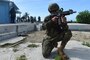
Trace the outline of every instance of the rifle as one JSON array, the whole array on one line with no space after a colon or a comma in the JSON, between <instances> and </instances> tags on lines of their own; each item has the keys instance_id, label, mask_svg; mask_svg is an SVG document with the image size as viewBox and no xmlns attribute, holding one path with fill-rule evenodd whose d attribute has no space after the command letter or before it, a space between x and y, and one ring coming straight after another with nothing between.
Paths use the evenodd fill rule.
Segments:
<instances>
[{"instance_id":1,"label":"rifle","mask_svg":"<svg viewBox=\"0 0 90 60\"><path fill-rule=\"evenodd\" d=\"M51 16L56 16L60 18L58 18L57 23L58 21L58 25L61 25L62 21L61 23L61 18L59 17L64 16L69 15L77 12L75 11L74 11L71 9L70 9L67 11L63 11L63 8L61 8L58 12L57 16L56 14L51 14Z\"/></svg>"}]
</instances>

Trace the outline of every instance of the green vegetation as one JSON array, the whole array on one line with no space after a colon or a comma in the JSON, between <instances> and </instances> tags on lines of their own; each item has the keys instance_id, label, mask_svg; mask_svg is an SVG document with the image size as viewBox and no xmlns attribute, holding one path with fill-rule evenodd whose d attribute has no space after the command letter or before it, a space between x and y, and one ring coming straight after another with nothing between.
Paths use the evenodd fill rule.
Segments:
<instances>
[{"instance_id":1,"label":"green vegetation","mask_svg":"<svg viewBox=\"0 0 90 60\"><path fill-rule=\"evenodd\" d=\"M58 54L55 58L55 60L61 60L61 59L59 55Z\"/></svg>"},{"instance_id":2,"label":"green vegetation","mask_svg":"<svg viewBox=\"0 0 90 60\"><path fill-rule=\"evenodd\" d=\"M38 47L39 45L34 44L30 44L26 47Z\"/></svg>"},{"instance_id":3,"label":"green vegetation","mask_svg":"<svg viewBox=\"0 0 90 60\"><path fill-rule=\"evenodd\" d=\"M89 47L90 47L90 43L86 42L84 42L81 44Z\"/></svg>"},{"instance_id":4,"label":"green vegetation","mask_svg":"<svg viewBox=\"0 0 90 60\"><path fill-rule=\"evenodd\" d=\"M85 11L79 12L79 13L76 17L77 22L79 23L83 23L90 24L90 11L86 10Z\"/></svg>"},{"instance_id":5,"label":"green vegetation","mask_svg":"<svg viewBox=\"0 0 90 60\"><path fill-rule=\"evenodd\" d=\"M24 55L22 55L15 60L27 60L26 56Z\"/></svg>"}]
</instances>

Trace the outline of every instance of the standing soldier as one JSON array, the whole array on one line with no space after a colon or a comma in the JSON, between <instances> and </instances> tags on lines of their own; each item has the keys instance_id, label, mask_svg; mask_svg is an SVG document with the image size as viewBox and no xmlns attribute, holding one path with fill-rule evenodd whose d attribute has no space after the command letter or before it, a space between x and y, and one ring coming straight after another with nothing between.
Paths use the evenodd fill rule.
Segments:
<instances>
[{"instance_id":1,"label":"standing soldier","mask_svg":"<svg viewBox=\"0 0 90 60\"><path fill-rule=\"evenodd\" d=\"M52 14L53 14L57 15L59 10L60 9L58 4L57 3L53 3L49 5L48 10L49 11L51 15L49 15L45 17L43 25L44 29L46 29L46 36L43 40L42 45L42 53L45 58L48 58L49 57L51 52L54 47L57 47L58 43L57 42L61 41L61 44L59 48L58 47L58 52L61 57L61 60L67 60L68 58L68 56L63 52L65 51L63 51L67 43L70 39L72 36L72 34L68 27L67 22L67 20L65 16L61 16L60 19L61 17L60 23L61 21L61 26L57 24L57 21L59 17L55 16L52 16Z\"/></svg>"},{"instance_id":2,"label":"standing soldier","mask_svg":"<svg viewBox=\"0 0 90 60\"><path fill-rule=\"evenodd\" d=\"M15 8L13 6L10 11L10 16L11 20L10 23L15 23L16 13Z\"/></svg>"}]
</instances>

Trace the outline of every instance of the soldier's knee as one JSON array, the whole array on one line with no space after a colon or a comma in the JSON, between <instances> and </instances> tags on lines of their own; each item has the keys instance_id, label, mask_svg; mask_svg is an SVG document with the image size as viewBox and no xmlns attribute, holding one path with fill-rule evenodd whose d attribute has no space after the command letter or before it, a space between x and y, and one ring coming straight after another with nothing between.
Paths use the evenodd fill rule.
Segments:
<instances>
[{"instance_id":1,"label":"soldier's knee","mask_svg":"<svg viewBox=\"0 0 90 60\"><path fill-rule=\"evenodd\" d=\"M49 47L43 44L42 47L42 54L44 58L48 58L50 54L50 53L49 49L50 51Z\"/></svg>"},{"instance_id":2,"label":"soldier's knee","mask_svg":"<svg viewBox=\"0 0 90 60\"><path fill-rule=\"evenodd\" d=\"M69 34L68 34L70 38L72 37L72 33L73 32L69 31Z\"/></svg>"},{"instance_id":3,"label":"soldier's knee","mask_svg":"<svg viewBox=\"0 0 90 60\"><path fill-rule=\"evenodd\" d=\"M64 36L63 41L67 42L68 41L69 41L72 36L72 35L71 31L66 31Z\"/></svg>"},{"instance_id":4,"label":"soldier's knee","mask_svg":"<svg viewBox=\"0 0 90 60\"><path fill-rule=\"evenodd\" d=\"M68 38L71 38L72 37L72 33L69 29L65 34Z\"/></svg>"},{"instance_id":5,"label":"soldier's knee","mask_svg":"<svg viewBox=\"0 0 90 60\"><path fill-rule=\"evenodd\" d=\"M44 46L42 49L42 53L43 57L48 58L50 55L53 48L50 46Z\"/></svg>"},{"instance_id":6,"label":"soldier's knee","mask_svg":"<svg viewBox=\"0 0 90 60\"><path fill-rule=\"evenodd\" d=\"M68 34L69 39L70 38L72 37L72 33L70 31Z\"/></svg>"}]
</instances>

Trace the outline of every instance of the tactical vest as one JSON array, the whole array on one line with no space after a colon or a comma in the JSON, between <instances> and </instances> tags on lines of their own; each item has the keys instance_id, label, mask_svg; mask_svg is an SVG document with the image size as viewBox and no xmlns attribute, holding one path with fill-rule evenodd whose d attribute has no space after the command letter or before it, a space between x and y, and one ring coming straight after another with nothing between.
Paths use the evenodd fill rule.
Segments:
<instances>
[{"instance_id":1,"label":"tactical vest","mask_svg":"<svg viewBox=\"0 0 90 60\"><path fill-rule=\"evenodd\" d=\"M51 15L47 18L49 19L50 22L47 23L46 25L47 35L54 37L55 36L59 33L61 33L63 30L62 31L61 26L55 23L54 22L50 21L52 18L54 16Z\"/></svg>"}]
</instances>

